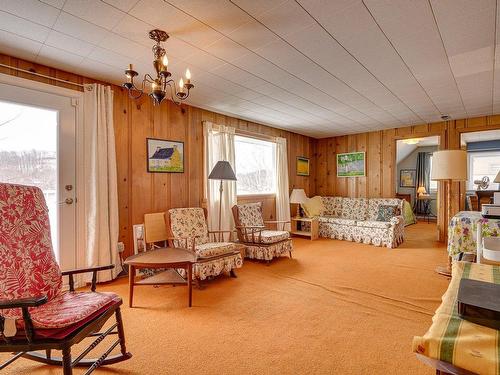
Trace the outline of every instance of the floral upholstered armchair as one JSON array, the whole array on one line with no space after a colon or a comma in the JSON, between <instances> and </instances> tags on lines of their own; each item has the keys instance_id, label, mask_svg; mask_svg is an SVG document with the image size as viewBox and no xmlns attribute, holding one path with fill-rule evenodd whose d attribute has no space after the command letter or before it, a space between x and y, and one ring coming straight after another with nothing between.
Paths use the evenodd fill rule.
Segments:
<instances>
[{"instance_id":1,"label":"floral upholstered armchair","mask_svg":"<svg viewBox=\"0 0 500 375\"><path fill-rule=\"evenodd\" d=\"M197 261L193 266L193 277L198 284L209 277L215 277L227 271L232 277L236 277L234 269L242 267L243 261L240 250L236 244L230 241L232 233L231 231L209 231L206 220L206 211L201 208L177 208L168 210L168 227L170 236L169 239L171 246L189 249L195 253ZM177 270L185 278L184 270ZM228 235L229 241L225 242L224 235Z\"/></svg>"},{"instance_id":2,"label":"floral upholstered armchair","mask_svg":"<svg viewBox=\"0 0 500 375\"><path fill-rule=\"evenodd\" d=\"M274 258L287 254L292 258L292 253L293 247L289 232L284 230L271 230L266 229L266 225L273 224L277 226L281 225L282 229L284 229L284 225L290 222L284 221L264 221L262 213L262 201L256 203L252 203L233 206L232 211L236 226L239 241L246 246L246 257L253 259L265 260L269 263Z\"/></svg>"},{"instance_id":3,"label":"floral upholstered armchair","mask_svg":"<svg viewBox=\"0 0 500 375\"><path fill-rule=\"evenodd\" d=\"M42 191L38 188L34 187L0 183L0 352L16 353L12 358L0 365L0 370L19 358L23 357L44 363L62 365L64 375L71 374L74 366L89 366L89 373L99 366L119 362L130 358L131 354L126 351L122 320L120 311L121 299L117 294L95 292L97 271L113 269L113 265L61 272L57 263L52 248L48 212ZM95 347L109 334L118 334L117 338L99 359L85 359L86 354ZM86 272L93 272L91 292L75 292L73 275ZM72 362L71 356L71 346L92 335L98 338ZM108 319L114 315L117 322L104 332L98 332ZM69 276L69 292L62 293L62 276ZM62 358L51 356L51 349L62 351ZM111 350L119 345L120 354L110 356Z\"/></svg>"}]
</instances>

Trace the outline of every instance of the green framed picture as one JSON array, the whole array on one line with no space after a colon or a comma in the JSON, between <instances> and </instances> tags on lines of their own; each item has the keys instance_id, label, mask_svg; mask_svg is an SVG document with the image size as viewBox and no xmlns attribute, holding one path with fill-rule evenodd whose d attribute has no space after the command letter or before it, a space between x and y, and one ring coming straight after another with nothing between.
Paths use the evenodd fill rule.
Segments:
<instances>
[{"instance_id":1,"label":"green framed picture","mask_svg":"<svg viewBox=\"0 0 500 375\"><path fill-rule=\"evenodd\" d=\"M309 176L310 174L310 162L309 158L303 157L298 156L296 159L296 167L297 175L300 176Z\"/></svg>"},{"instance_id":2,"label":"green framed picture","mask_svg":"<svg viewBox=\"0 0 500 375\"><path fill-rule=\"evenodd\" d=\"M337 154L337 177L361 177L366 176L366 169L365 152L353 152L349 153L343 153Z\"/></svg>"}]
</instances>

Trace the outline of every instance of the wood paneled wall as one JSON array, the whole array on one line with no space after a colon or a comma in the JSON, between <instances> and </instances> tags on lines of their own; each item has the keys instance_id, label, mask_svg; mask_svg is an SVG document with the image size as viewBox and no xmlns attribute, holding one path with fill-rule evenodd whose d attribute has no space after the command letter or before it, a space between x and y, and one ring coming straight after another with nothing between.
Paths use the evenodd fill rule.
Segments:
<instances>
[{"instance_id":1,"label":"wood paneled wall","mask_svg":"<svg viewBox=\"0 0 500 375\"><path fill-rule=\"evenodd\" d=\"M319 195L334 195L348 197L393 197L395 193L396 153L396 141L400 139L424 137L438 135L440 139L439 149L459 149L461 134L467 132L496 129L500 129L500 115L482 117L418 125L365 133L315 140L314 147L316 151L316 178L315 193ZM366 177L347 178L343 177L336 177L336 153L366 151ZM446 230L448 221L447 212L447 198L444 183L440 183L438 191L438 238L442 241L446 240ZM451 185L451 215L464 208L465 184L456 182Z\"/></svg>"},{"instance_id":2,"label":"wood paneled wall","mask_svg":"<svg viewBox=\"0 0 500 375\"><path fill-rule=\"evenodd\" d=\"M169 101L155 107L147 96L136 101L129 99L125 90L112 84L114 92L114 121L116 141L120 227L120 240L126 244L125 256L129 255L133 252L132 237L132 224L143 223L143 214L150 212L164 211L173 207L201 206L203 202L203 142L202 121L206 120L261 134L287 138L290 188L304 188L308 194L313 194L315 186L314 177L314 140L306 136L223 115L187 105L178 106ZM185 146L185 173L146 173L146 137L155 137L183 141ZM33 71L71 82L82 83L96 82L96 80L0 54L0 62L7 65ZM0 67L0 72L71 89L79 89L76 86ZM297 176L295 162L297 156L311 157L311 177ZM258 197L255 199L264 201L266 219L273 219L275 210L274 199L267 197ZM253 200L246 198L246 202Z\"/></svg>"}]
</instances>

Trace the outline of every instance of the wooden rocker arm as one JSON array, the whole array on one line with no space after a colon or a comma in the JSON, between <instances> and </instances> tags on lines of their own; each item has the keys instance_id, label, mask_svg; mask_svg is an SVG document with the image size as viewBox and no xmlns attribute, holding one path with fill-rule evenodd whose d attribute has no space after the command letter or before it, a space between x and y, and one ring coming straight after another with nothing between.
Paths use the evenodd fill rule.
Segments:
<instances>
[{"instance_id":1,"label":"wooden rocker arm","mask_svg":"<svg viewBox=\"0 0 500 375\"><path fill-rule=\"evenodd\" d=\"M176 247L173 242L174 241L185 241L185 247L183 248L190 250L194 253L195 251L196 239L200 237L201 236L194 236L192 237L167 237L167 241L168 240L171 247ZM188 241L192 239L192 243L190 247L188 245Z\"/></svg>"},{"instance_id":2,"label":"wooden rocker arm","mask_svg":"<svg viewBox=\"0 0 500 375\"><path fill-rule=\"evenodd\" d=\"M34 329L33 324L30 313L28 307L36 307L45 304L48 300L47 296L37 296L35 297L28 297L10 300L0 300L0 309L17 308L21 308L22 312L22 318L24 322L24 329L26 338L29 343L33 342L34 334ZM5 337L4 332L4 328L5 318L0 315L0 331L5 341L9 343L9 339Z\"/></svg>"},{"instance_id":3,"label":"wooden rocker arm","mask_svg":"<svg viewBox=\"0 0 500 375\"><path fill-rule=\"evenodd\" d=\"M217 239L216 235L219 234L219 240L222 237L222 241L217 241L218 242L224 242L224 235L225 233L229 233L229 240L231 240L231 235L236 232L233 230L209 230L208 232L209 238L211 234L212 236L213 234L213 239L215 240ZM220 236L221 234L222 236Z\"/></svg>"},{"instance_id":4,"label":"wooden rocker arm","mask_svg":"<svg viewBox=\"0 0 500 375\"><path fill-rule=\"evenodd\" d=\"M264 224L276 224L276 227L279 231L278 226L278 224L282 224L282 229L284 229L284 225L292 222L288 220L272 220L270 221L264 221Z\"/></svg>"},{"instance_id":5,"label":"wooden rocker arm","mask_svg":"<svg viewBox=\"0 0 500 375\"><path fill-rule=\"evenodd\" d=\"M36 297L28 297L10 300L0 300L0 309L23 308L40 306L48 301L47 296L38 296Z\"/></svg>"},{"instance_id":6,"label":"wooden rocker arm","mask_svg":"<svg viewBox=\"0 0 500 375\"><path fill-rule=\"evenodd\" d=\"M115 265L108 265L104 266L101 266L85 268L70 270L61 272L62 276L69 276L69 289L72 293L74 290L74 280L73 275L78 274L92 272L91 292L95 292L96 288L97 278L97 272L107 270L114 269Z\"/></svg>"},{"instance_id":7,"label":"wooden rocker arm","mask_svg":"<svg viewBox=\"0 0 500 375\"><path fill-rule=\"evenodd\" d=\"M243 241L245 242L260 243L261 241L261 233L267 228L264 226L236 226L237 229L241 231L243 237Z\"/></svg>"}]
</instances>

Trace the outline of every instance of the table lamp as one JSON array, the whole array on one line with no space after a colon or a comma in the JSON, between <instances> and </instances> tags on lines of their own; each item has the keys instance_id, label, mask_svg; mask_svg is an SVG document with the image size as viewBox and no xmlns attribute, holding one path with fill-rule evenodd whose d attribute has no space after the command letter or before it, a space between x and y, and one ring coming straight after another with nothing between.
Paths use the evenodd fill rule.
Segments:
<instances>
[{"instance_id":1,"label":"table lamp","mask_svg":"<svg viewBox=\"0 0 500 375\"><path fill-rule=\"evenodd\" d=\"M297 210L296 217L299 218L300 216L300 204L305 203L306 203L308 199L305 193L304 189L293 189L291 194L290 197L290 203L295 204L297 204Z\"/></svg>"},{"instance_id":2,"label":"table lamp","mask_svg":"<svg viewBox=\"0 0 500 375\"><path fill-rule=\"evenodd\" d=\"M443 181L446 183L447 199L447 210L448 226L451 219L451 181L467 181L467 152L463 150L443 150L434 152L433 155L431 175L431 180L439 181ZM447 276L451 276L451 258L449 255L447 266L443 267L441 266L436 269L436 272Z\"/></svg>"},{"instance_id":3,"label":"table lamp","mask_svg":"<svg viewBox=\"0 0 500 375\"><path fill-rule=\"evenodd\" d=\"M494 180L494 183L500 183L500 171L499 171L496 176Z\"/></svg>"},{"instance_id":4,"label":"table lamp","mask_svg":"<svg viewBox=\"0 0 500 375\"><path fill-rule=\"evenodd\" d=\"M427 192L425 187L423 186L419 186L417 190L417 194L418 196L422 196L427 195Z\"/></svg>"},{"instance_id":5,"label":"table lamp","mask_svg":"<svg viewBox=\"0 0 500 375\"><path fill-rule=\"evenodd\" d=\"M222 204L223 182L225 180L229 180L236 181L237 179L233 170L229 162L227 161L218 161L209 174L208 179L220 180L220 186L219 190L220 194L219 205L218 230L221 231L221 216Z\"/></svg>"}]
</instances>

